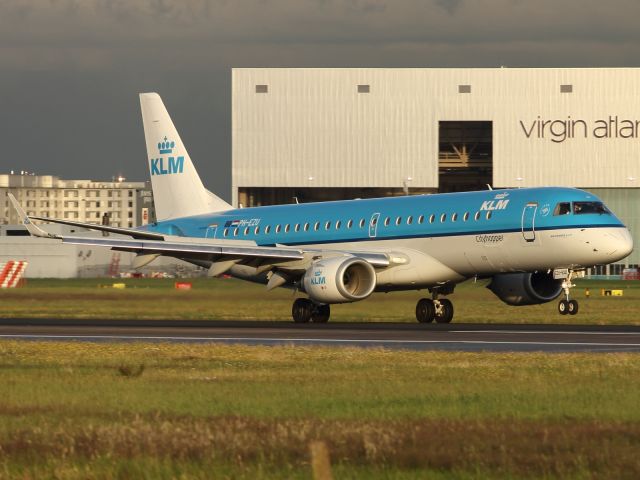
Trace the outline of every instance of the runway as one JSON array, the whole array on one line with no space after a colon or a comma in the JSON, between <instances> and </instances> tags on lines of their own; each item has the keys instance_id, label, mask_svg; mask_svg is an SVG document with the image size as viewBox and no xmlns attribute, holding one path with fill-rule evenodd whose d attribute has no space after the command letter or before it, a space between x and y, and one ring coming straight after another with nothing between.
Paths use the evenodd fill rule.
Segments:
<instances>
[{"instance_id":1,"label":"runway","mask_svg":"<svg viewBox=\"0 0 640 480\"><path fill-rule=\"evenodd\" d=\"M92 342L142 341L160 342L235 343L253 345L309 345L375 347L416 350L487 351L499 352L640 352L640 326L633 326L477 324L448 324L349 323L297 324L287 322L224 321L134 320L20 319L0 319L0 339L41 340L66 340Z\"/></svg>"}]
</instances>

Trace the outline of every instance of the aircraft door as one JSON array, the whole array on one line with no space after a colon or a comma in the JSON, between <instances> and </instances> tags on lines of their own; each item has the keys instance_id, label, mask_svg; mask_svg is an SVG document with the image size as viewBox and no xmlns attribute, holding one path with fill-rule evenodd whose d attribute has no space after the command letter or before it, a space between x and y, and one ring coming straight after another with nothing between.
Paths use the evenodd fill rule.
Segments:
<instances>
[{"instance_id":1,"label":"aircraft door","mask_svg":"<svg viewBox=\"0 0 640 480\"><path fill-rule=\"evenodd\" d=\"M369 237L374 239L377 235L377 228L378 222L380 215L380 213L374 213L371 217L369 224Z\"/></svg>"},{"instance_id":2,"label":"aircraft door","mask_svg":"<svg viewBox=\"0 0 640 480\"><path fill-rule=\"evenodd\" d=\"M205 238L216 238L217 230L218 226L217 224L213 224L208 226L205 234Z\"/></svg>"},{"instance_id":3,"label":"aircraft door","mask_svg":"<svg viewBox=\"0 0 640 480\"><path fill-rule=\"evenodd\" d=\"M525 205L523 210L522 217L522 231L523 237L526 242L533 242L536 240L535 227L535 216L538 207L538 203L534 202L530 202Z\"/></svg>"}]
</instances>

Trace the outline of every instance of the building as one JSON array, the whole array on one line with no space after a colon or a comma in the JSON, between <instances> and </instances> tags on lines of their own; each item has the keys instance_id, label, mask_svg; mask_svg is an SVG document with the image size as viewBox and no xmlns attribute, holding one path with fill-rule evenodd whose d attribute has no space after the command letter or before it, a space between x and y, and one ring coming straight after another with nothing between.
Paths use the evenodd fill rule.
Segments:
<instances>
[{"instance_id":1,"label":"building","mask_svg":"<svg viewBox=\"0 0 640 480\"><path fill-rule=\"evenodd\" d=\"M560 69L428 69L309 69L239 68L232 71L232 202L246 206L377 196L460 191L477 189L546 186L570 186L586 189L601 197L630 227L638 248L626 261L627 266L640 264L640 68Z\"/></svg>"},{"instance_id":2,"label":"building","mask_svg":"<svg viewBox=\"0 0 640 480\"><path fill-rule=\"evenodd\" d=\"M19 220L6 193L12 193L25 209L28 215L54 218L91 223L108 223L113 226L126 227L134 227L151 222L154 217L152 192L148 182L129 182L122 178L106 182L87 180L63 180L56 176L30 174L23 172L19 174L0 174L0 224L17 224Z\"/></svg>"},{"instance_id":3,"label":"building","mask_svg":"<svg viewBox=\"0 0 640 480\"><path fill-rule=\"evenodd\" d=\"M28 215L65 219L86 223L108 223L113 226L126 227L135 227L155 221L152 191L149 182L130 182L122 178L105 182L86 180L63 180L55 176L30 174L23 172L19 174L0 174L0 264L15 260L29 262L24 275L28 278L42 278L111 277L132 272L132 264L135 254L128 252L118 252L107 248L65 244L51 239L31 237L27 229L23 226L8 198L7 193L12 193L25 209ZM203 274L202 269L173 258L162 257L136 272L147 274L162 272L176 276L194 276ZM50 233L61 235L95 236L101 238L105 234L83 228L57 224L47 224L45 228Z\"/></svg>"},{"instance_id":4,"label":"building","mask_svg":"<svg viewBox=\"0 0 640 480\"><path fill-rule=\"evenodd\" d=\"M63 244L59 240L31 237L23 225L0 225L0 264L12 261L24 261L28 262L25 272L25 278L82 278L113 277L134 272L147 275L160 272L174 276L197 276L206 274L206 270L170 257L161 257L141 269L133 270L132 265L135 253L114 251L110 249L96 246ZM82 228L56 224L47 224L45 228L48 232L59 235L104 238L102 233Z\"/></svg>"}]
</instances>

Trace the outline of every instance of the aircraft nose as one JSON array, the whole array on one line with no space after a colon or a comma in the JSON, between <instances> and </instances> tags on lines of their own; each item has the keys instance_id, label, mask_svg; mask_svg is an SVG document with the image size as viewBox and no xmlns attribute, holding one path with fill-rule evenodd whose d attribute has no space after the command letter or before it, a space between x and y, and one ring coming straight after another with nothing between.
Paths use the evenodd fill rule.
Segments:
<instances>
[{"instance_id":1,"label":"aircraft nose","mask_svg":"<svg viewBox=\"0 0 640 480\"><path fill-rule=\"evenodd\" d=\"M615 257L609 260L614 261L622 259L629 255L633 250L633 239L628 229L624 228L625 229L620 229L614 232L612 231L606 233L606 254L610 257Z\"/></svg>"}]
</instances>

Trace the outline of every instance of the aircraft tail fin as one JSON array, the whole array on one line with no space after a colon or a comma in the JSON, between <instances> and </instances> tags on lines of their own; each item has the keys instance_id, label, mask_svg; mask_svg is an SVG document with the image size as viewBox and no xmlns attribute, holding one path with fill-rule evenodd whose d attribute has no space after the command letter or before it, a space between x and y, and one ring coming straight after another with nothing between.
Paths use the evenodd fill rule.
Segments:
<instances>
[{"instance_id":1,"label":"aircraft tail fin","mask_svg":"<svg viewBox=\"0 0 640 480\"><path fill-rule=\"evenodd\" d=\"M214 212L220 212L232 209L231 205L205 189L184 145L158 93L140 93L140 99L148 159L148 164L152 186L157 220L163 220Z\"/></svg>"}]
</instances>

